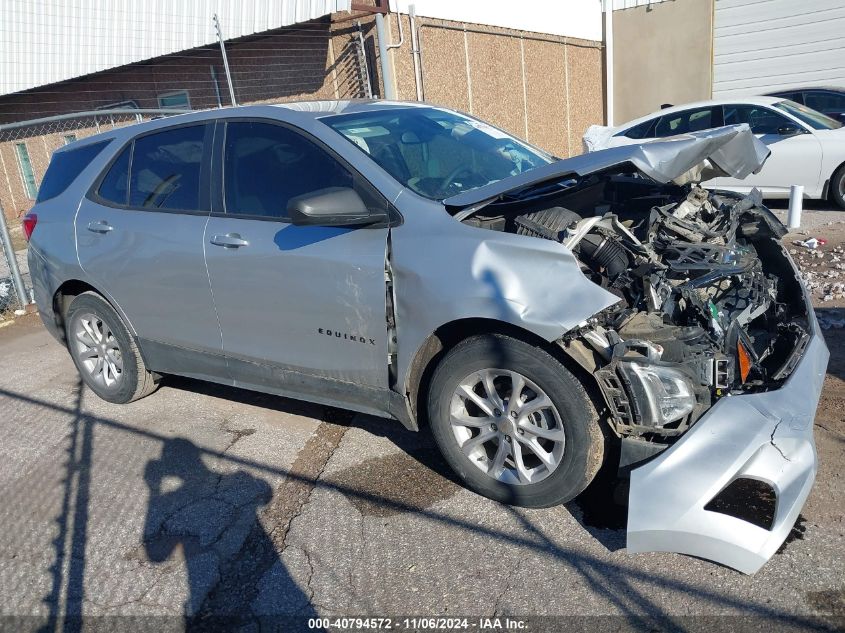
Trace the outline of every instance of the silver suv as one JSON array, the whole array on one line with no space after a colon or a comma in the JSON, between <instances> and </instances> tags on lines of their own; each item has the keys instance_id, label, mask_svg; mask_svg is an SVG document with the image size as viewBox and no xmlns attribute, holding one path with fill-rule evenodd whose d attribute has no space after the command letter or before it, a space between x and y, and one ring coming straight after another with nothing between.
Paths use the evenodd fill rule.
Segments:
<instances>
[{"instance_id":1,"label":"silver suv","mask_svg":"<svg viewBox=\"0 0 845 633\"><path fill-rule=\"evenodd\" d=\"M46 327L66 344L85 383L104 400L123 404L152 393L162 374L178 374L393 418L415 431L425 419L448 463L472 490L504 502L537 508L565 502L582 492L603 464L630 474L629 551L673 550L711 558L746 571L756 571L784 540L812 485L816 464L811 428L828 354L795 267L779 241L785 230L756 197L706 191L694 183L710 172L742 177L761 166L768 152L743 125L559 160L477 119L437 106L385 102L318 102L197 112L115 130L70 144L55 153L26 226L35 296ZM736 481L766 482L778 504L767 526L739 516L719 499Z\"/></svg>"}]
</instances>

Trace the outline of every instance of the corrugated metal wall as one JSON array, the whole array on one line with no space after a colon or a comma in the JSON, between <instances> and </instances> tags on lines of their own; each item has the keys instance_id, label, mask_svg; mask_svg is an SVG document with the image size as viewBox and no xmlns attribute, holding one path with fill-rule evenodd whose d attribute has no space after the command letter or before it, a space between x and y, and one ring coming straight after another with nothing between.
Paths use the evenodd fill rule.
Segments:
<instances>
[{"instance_id":1,"label":"corrugated metal wall","mask_svg":"<svg viewBox=\"0 0 845 633\"><path fill-rule=\"evenodd\" d=\"M0 9L0 94L12 93L216 42L216 34L212 25L212 15L217 12L226 39L249 35L313 19L333 12L349 10L351 0L252 0L241 2L221 0L43 0L1 0Z\"/></svg>"},{"instance_id":2,"label":"corrugated metal wall","mask_svg":"<svg viewBox=\"0 0 845 633\"><path fill-rule=\"evenodd\" d=\"M845 86L845 2L840 0L717 0L715 7L714 53L714 74L713 97L728 97L763 93L777 89L803 85L834 85Z\"/></svg>"}]
</instances>

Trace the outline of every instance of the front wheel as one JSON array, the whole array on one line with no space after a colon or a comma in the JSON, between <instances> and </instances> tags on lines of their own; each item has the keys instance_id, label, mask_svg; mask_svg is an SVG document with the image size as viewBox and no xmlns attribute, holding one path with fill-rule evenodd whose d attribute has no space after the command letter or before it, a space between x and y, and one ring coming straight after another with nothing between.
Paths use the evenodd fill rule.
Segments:
<instances>
[{"instance_id":1,"label":"front wheel","mask_svg":"<svg viewBox=\"0 0 845 633\"><path fill-rule=\"evenodd\" d=\"M586 488L602 464L604 443L596 411L581 382L545 350L516 339L499 335L483 335L467 339L448 352L434 372L428 399L428 412L433 435L445 459L468 487L485 496L506 503L529 507L547 507L569 501Z\"/></svg>"},{"instance_id":2,"label":"front wheel","mask_svg":"<svg viewBox=\"0 0 845 633\"><path fill-rule=\"evenodd\" d=\"M155 390L157 376L146 368L134 339L118 314L104 298L94 292L86 292L73 299L65 316L67 345L74 364L86 385L101 398L109 402L121 404L131 402L147 395Z\"/></svg>"},{"instance_id":3,"label":"front wheel","mask_svg":"<svg viewBox=\"0 0 845 633\"><path fill-rule=\"evenodd\" d=\"M845 209L845 165L843 165L835 172L830 181L830 197L841 209Z\"/></svg>"}]
</instances>

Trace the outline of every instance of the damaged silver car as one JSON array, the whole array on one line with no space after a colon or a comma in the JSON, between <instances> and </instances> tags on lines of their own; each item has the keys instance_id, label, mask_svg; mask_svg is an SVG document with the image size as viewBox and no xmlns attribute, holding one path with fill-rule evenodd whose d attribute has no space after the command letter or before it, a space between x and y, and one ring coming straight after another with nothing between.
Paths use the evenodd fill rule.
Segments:
<instances>
[{"instance_id":1,"label":"damaged silver car","mask_svg":"<svg viewBox=\"0 0 845 633\"><path fill-rule=\"evenodd\" d=\"M473 117L430 105L381 102L318 102L239 108L178 116L94 136L57 151L26 225L36 298L45 324L65 344L88 387L110 402L128 402L153 392L162 374L179 374L395 418L413 431L426 422L446 460L470 489L503 502L537 508L562 503L579 496L603 466L630 477L628 551L675 551L706 557L750 573L766 562L787 536L812 485L817 464L811 427L829 355L795 267L780 240L786 230L755 196L704 190L697 183L715 174L742 177L760 169L769 151L742 125L559 160ZM763 497L773 509L760 521L731 508Z\"/></svg>"}]
</instances>

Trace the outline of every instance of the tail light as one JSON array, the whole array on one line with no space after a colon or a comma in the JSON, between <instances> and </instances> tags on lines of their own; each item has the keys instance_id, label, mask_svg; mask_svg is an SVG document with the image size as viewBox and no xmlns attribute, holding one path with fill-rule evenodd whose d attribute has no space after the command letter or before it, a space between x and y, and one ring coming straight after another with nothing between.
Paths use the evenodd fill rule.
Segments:
<instances>
[{"instance_id":1,"label":"tail light","mask_svg":"<svg viewBox=\"0 0 845 633\"><path fill-rule=\"evenodd\" d=\"M37 214L29 213L24 216L22 222L23 228L25 235L27 241L29 241L34 230L37 224L38 219Z\"/></svg>"}]
</instances>

